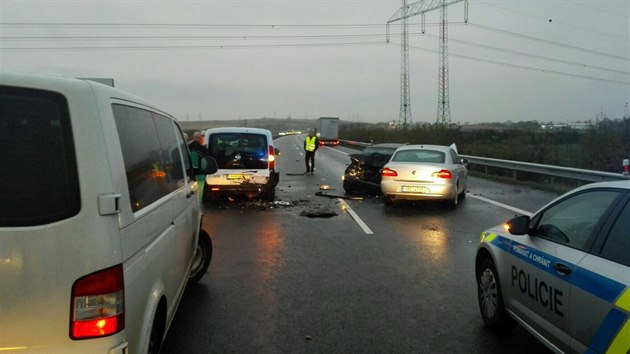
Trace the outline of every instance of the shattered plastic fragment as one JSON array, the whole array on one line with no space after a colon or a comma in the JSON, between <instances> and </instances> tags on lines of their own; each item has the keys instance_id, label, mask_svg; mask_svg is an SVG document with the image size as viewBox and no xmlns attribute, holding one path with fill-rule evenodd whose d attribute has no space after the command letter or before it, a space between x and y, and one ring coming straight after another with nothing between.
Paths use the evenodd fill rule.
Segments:
<instances>
[{"instance_id":1,"label":"shattered plastic fragment","mask_svg":"<svg viewBox=\"0 0 630 354\"><path fill-rule=\"evenodd\" d=\"M316 218L314 217L323 218L327 218L339 215L336 212L328 210L305 210L307 211L302 211L299 216L305 216L311 218Z\"/></svg>"}]
</instances>

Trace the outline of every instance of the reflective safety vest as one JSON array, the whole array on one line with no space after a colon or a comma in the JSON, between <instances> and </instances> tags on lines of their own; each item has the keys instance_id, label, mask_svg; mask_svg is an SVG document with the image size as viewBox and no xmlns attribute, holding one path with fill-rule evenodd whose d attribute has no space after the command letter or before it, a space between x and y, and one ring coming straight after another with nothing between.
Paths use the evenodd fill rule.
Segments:
<instances>
[{"instance_id":1,"label":"reflective safety vest","mask_svg":"<svg viewBox=\"0 0 630 354\"><path fill-rule=\"evenodd\" d=\"M315 145L316 136L310 137L308 137L307 135L305 142L306 140L306 148L305 146L306 151L310 152L315 151L316 146Z\"/></svg>"}]
</instances>

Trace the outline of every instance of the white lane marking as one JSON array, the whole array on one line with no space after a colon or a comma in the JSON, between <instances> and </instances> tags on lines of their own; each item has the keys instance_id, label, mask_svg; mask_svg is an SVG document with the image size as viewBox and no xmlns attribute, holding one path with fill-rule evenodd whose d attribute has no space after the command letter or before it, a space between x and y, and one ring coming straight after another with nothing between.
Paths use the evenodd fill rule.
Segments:
<instances>
[{"instance_id":1,"label":"white lane marking","mask_svg":"<svg viewBox=\"0 0 630 354\"><path fill-rule=\"evenodd\" d=\"M339 201L342 206L343 209L348 211L348 212L358 225L362 228L365 233L369 235L374 233L356 213L343 199L339 198L338 199Z\"/></svg>"},{"instance_id":2,"label":"white lane marking","mask_svg":"<svg viewBox=\"0 0 630 354\"><path fill-rule=\"evenodd\" d=\"M328 147L326 147L330 150L343 154L347 156L349 155L349 154L342 151L338 150Z\"/></svg>"},{"instance_id":3,"label":"white lane marking","mask_svg":"<svg viewBox=\"0 0 630 354\"><path fill-rule=\"evenodd\" d=\"M467 194L467 197L469 197L483 201L494 205L499 207L519 213L524 215L531 216L533 215L533 213L505 204L496 201L483 197L471 194Z\"/></svg>"}]
</instances>

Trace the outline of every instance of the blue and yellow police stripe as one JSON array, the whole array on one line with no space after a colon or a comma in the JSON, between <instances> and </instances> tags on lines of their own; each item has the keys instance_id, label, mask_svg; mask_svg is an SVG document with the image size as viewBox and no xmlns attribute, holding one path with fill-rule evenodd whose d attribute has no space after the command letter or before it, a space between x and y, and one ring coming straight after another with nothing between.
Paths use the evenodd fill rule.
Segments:
<instances>
[{"instance_id":1,"label":"blue and yellow police stripe","mask_svg":"<svg viewBox=\"0 0 630 354\"><path fill-rule=\"evenodd\" d=\"M630 288L626 288L624 292L620 295L614 303L615 307L610 311L593 338L589 348L593 349L587 353L591 353L624 354L630 352Z\"/></svg>"}]
</instances>

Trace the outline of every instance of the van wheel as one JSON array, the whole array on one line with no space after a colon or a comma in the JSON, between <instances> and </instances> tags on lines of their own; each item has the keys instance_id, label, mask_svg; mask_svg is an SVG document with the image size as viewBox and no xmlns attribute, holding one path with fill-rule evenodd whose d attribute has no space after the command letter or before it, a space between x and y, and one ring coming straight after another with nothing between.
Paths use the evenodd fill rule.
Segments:
<instances>
[{"instance_id":1,"label":"van wheel","mask_svg":"<svg viewBox=\"0 0 630 354\"><path fill-rule=\"evenodd\" d=\"M163 321L159 315L159 313L156 313L156 318L154 319L149 340L147 354L159 354L161 349L164 333L164 326Z\"/></svg>"},{"instance_id":2,"label":"van wheel","mask_svg":"<svg viewBox=\"0 0 630 354\"><path fill-rule=\"evenodd\" d=\"M478 269L477 274L478 296L479 307L483 321L487 327L498 332L504 332L509 330L515 326L515 321L507 314L502 297L502 293L496 268L494 262L491 258L485 258Z\"/></svg>"},{"instance_id":3,"label":"van wheel","mask_svg":"<svg viewBox=\"0 0 630 354\"><path fill-rule=\"evenodd\" d=\"M208 233L203 230L200 230L197 246L189 278L189 283L197 283L205 274L211 262L213 248L211 239Z\"/></svg>"}]
</instances>

